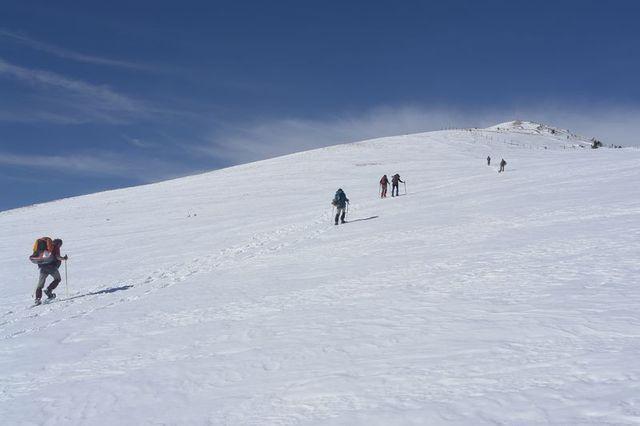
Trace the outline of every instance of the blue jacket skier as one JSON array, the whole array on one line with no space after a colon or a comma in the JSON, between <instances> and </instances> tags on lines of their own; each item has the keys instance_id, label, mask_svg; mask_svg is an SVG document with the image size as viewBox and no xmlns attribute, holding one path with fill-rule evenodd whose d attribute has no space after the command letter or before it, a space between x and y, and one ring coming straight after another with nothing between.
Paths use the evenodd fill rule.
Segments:
<instances>
[{"instance_id":1,"label":"blue jacket skier","mask_svg":"<svg viewBox=\"0 0 640 426\"><path fill-rule=\"evenodd\" d=\"M335 206L337 211L335 217L335 225L338 225L339 219L341 223L345 223L346 208L349 200L343 190L340 187L336 192L333 200L331 205Z\"/></svg>"}]
</instances>

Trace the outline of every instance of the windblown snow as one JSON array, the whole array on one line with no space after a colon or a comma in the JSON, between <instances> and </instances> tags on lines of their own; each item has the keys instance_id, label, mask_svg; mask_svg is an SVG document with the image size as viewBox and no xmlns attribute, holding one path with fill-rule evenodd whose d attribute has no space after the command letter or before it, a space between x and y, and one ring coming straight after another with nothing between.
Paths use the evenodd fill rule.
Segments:
<instances>
[{"instance_id":1,"label":"windblown snow","mask_svg":"<svg viewBox=\"0 0 640 426\"><path fill-rule=\"evenodd\" d=\"M516 122L485 129L443 131L378 139L295 154L162 183L84 196L0 213L0 424L38 424L137 425L150 424L281 425L304 424L377 425L404 424L640 424L640 151L632 149L589 149L589 140L538 124ZM61 283L56 302L31 308L38 270L27 259L35 238L45 235L64 239L62 254L68 254L68 287ZM397 173L406 181L407 195L379 199L379 177ZM334 227L330 202L339 186L351 200L346 224ZM500 158L507 160L506 173L496 173Z\"/></svg>"}]
</instances>

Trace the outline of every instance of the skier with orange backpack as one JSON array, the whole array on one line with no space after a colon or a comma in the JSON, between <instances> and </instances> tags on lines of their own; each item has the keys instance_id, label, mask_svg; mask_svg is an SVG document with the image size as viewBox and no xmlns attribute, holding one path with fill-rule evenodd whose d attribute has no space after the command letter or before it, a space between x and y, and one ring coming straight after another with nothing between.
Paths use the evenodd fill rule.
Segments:
<instances>
[{"instance_id":1,"label":"skier with orange backpack","mask_svg":"<svg viewBox=\"0 0 640 426\"><path fill-rule=\"evenodd\" d=\"M33 253L29 259L34 263L38 265L39 271L39 278L35 294L35 305L40 305L43 290L46 280L50 274L54 279L44 291L48 299L53 299L57 296L53 292L62 279L58 270L62 261L68 259L67 255L61 257L60 248L63 243L61 239L52 239L48 237L43 237L35 241Z\"/></svg>"}]
</instances>

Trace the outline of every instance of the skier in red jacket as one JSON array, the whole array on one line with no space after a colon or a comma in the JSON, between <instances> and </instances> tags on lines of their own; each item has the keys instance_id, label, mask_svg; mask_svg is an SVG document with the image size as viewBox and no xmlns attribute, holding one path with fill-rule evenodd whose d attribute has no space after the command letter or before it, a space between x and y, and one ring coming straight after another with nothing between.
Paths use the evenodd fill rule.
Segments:
<instances>
[{"instance_id":1,"label":"skier in red jacket","mask_svg":"<svg viewBox=\"0 0 640 426\"><path fill-rule=\"evenodd\" d=\"M388 189L389 181L386 174L381 178L380 182L381 190L381 198L386 198Z\"/></svg>"}]
</instances>

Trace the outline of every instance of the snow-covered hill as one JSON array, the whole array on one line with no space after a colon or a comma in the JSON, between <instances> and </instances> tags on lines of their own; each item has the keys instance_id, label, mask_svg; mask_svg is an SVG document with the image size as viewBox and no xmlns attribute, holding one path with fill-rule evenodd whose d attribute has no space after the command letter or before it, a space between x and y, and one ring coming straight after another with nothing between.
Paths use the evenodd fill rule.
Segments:
<instances>
[{"instance_id":1,"label":"snow-covered hill","mask_svg":"<svg viewBox=\"0 0 640 426\"><path fill-rule=\"evenodd\" d=\"M589 141L523 124L483 129L435 132L379 139L305 152L157 184L90 195L0 213L0 418L3 424L80 424L103 425L179 424L636 424L640 422L640 265L640 150L578 149ZM70 255L68 296L62 283L56 302L29 309L38 272L27 259L34 238L44 235L64 238L63 252ZM378 179L399 172L407 182L407 196L379 199ZM330 200L340 186L351 200L348 224L332 225ZM500 157L507 160L506 173L495 173Z\"/></svg>"},{"instance_id":2,"label":"snow-covered hill","mask_svg":"<svg viewBox=\"0 0 640 426\"><path fill-rule=\"evenodd\" d=\"M501 123L490 127L485 130L501 135L505 140L510 138L513 133L518 135L517 141L530 147L542 147L546 149L553 148L557 149L580 148L590 148L593 141L586 138L575 134L567 130L549 126L544 124L527 121L516 120L509 122Z\"/></svg>"}]
</instances>

